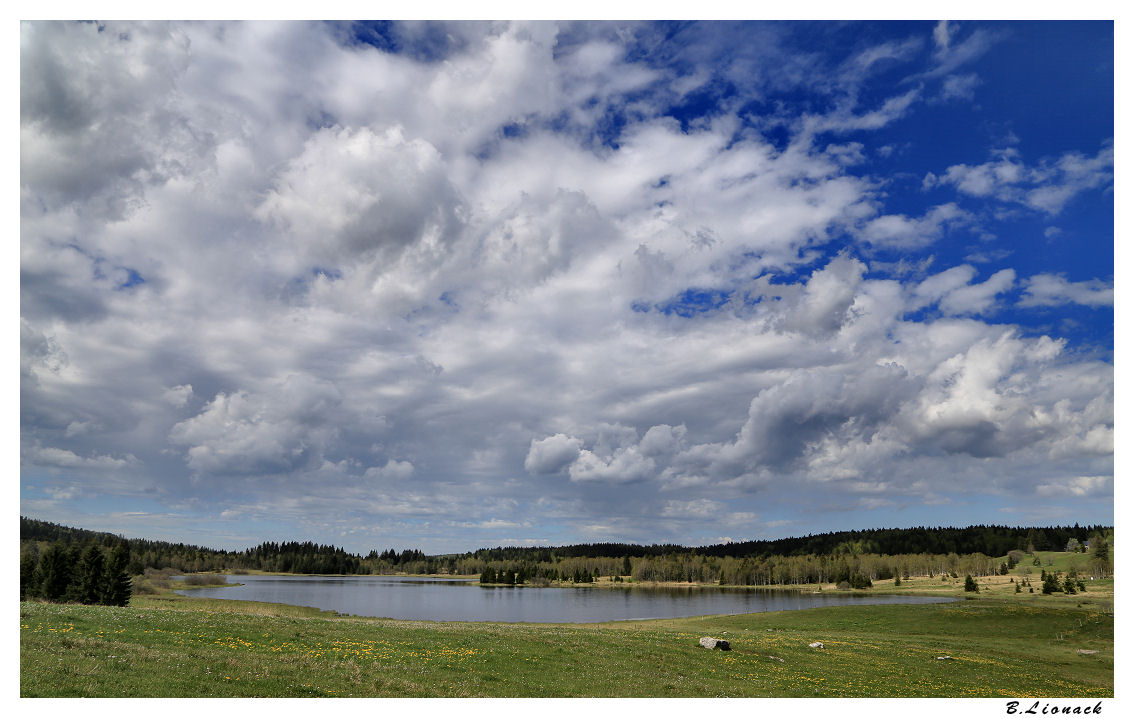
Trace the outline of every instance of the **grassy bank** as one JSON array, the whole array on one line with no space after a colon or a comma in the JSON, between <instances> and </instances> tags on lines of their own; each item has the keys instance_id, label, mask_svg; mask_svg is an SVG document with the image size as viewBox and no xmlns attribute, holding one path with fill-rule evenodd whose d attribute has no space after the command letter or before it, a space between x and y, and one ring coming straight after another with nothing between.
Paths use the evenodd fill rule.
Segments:
<instances>
[{"instance_id":1,"label":"grassy bank","mask_svg":"<svg viewBox=\"0 0 1134 718\"><path fill-rule=\"evenodd\" d=\"M137 597L127 608L21 603L21 696L595 696L910 697L914 696L1003 697L1113 696L1113 615L1109 596L1100 592L1074 596L1006 595L997 599L991 589L977 599L948 604L905 606L853 606L745 615L585 625L541 625L414 622L340 617L308 608L162 595ZM730 639L732 651L707 651L696 644L704 634ZM821 640L822 650L807 647Z\"/></svg>"}]
</instances>

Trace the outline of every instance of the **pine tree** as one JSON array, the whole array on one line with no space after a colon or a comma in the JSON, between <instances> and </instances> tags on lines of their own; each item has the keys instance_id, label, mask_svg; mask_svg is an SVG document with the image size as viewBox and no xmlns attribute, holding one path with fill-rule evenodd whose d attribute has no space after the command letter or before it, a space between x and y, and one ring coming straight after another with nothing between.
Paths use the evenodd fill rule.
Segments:
<instances>
[{"instance_id":1,"label":"pine tree","mask_svg":"<svg viewBox=\"0 0 1134 718\"><path fill-rule=\"evenodd\" d=\"M976 582L971 575L966 575L964 589L967 592L979 592L979 588Z\"/></svg>"},{"instance_id":2,"label":"pine tree","mask_svg":"<svg viewBox=\"0 0 1134 718\"><path fill-rule=\"evenodd\" d=\"M111 553L105 567L102 584L100 589L99 604L125 607L128 603L132 592L131 580L127 569L129 561L129 553L124 544L119 544Z\"/></svg>"},{"instance_id":3,"label":"pine tree","mask_svg":"<svg viewBox=\"0 0 1134 718\"><path fill-rule=\"evenodd\" d=\"M1055 573L1047 573L1044 578L1043 582L1042 591L1043 594L1048 595L1057 592L1061 590L1058 579Z\"/></svg>"},{"instance_id":4,"label":"pine tree","mask_svg":"<svg viewBox=\"0 0 1134 718\"><path fill-rule=\"evenodd\" d=\"M100 602L104 580L105 557L97 544L91 543L83 553L76 571L77 589L76 597L79 602L85 604L96 604Z\"/></svg>"},{"instance_id":5,"label":"pine tree","mask_svg":"<svg viewBox=\"0 0 1134 718\"><path fill-rule=\"evenodd\" d=\"M64 600L71 582L71 568L68 558L68 553L61 542L56 541L49 546L43 554L36 570L37 577L32 580L38 588L38 595L49 601L56 602Z\"/></svg>"},{"instance_id":6,"label":"pine tree","mask_svg":"<svg viewBox=\"0 0 1134 718\"><path fill-rule=\"evenodd\" d=\"M37 546L33 543L28 551L21 556L20 565L20 596L21 600L38 595L38 590L36 569L39 563L39 554Z\"/></svg>"},{"instance_id":7,"label":"pine tree","mask_svg":"<svg viewBox=\"0 0 1134 718\"><path fill-rule=\"evenodd\" d=\"M81 545L74 543L68 546L65 550L65 567L69 575L68 583L66 591L61 600L65 602L82 602L82 589L79 578L79 568L82 558L83 551Z\"/></svg>"}]
</instances>

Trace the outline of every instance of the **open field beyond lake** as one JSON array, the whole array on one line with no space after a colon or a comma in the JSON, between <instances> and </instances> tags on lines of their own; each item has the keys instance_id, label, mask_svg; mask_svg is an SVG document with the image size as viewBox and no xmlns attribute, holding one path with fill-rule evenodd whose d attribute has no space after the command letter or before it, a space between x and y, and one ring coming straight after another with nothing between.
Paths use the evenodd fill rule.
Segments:
<instances>
[{"instance_id":1,"label":"open field beyond lake","mask_svg":"<svg viewBox=\"0 0 1134 718\"><path fill-rule=\"evenodd\" d=\"M1072 595L983 597L949 604L853 606L730 616L576 625L415 622L342 617L296 607L161 595L137 598L126 608L21 602L21 696L138 696L161 697L250 696L474 697L641 696L676 697L1113 697L1113 611L1110 592ZM731 640L730 652L707 651L696 644L701 635Z\"/></svg>"}]
</instances>

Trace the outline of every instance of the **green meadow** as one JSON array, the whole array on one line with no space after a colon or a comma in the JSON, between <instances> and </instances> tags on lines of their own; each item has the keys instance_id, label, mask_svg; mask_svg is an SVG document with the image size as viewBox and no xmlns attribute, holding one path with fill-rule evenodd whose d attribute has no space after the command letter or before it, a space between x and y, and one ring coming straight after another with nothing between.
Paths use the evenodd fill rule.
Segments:
<instances>
[{"instance_id":1,"label":"green meadow","mask_svg":"<svg viewBox=\"0 0 1134 718\"><path fill-rule=\"evenodd\" d=\"M299 607L183 597L167 594L135 597L127 608L21 602L21 696L200 697L211 696L458 697L1113 697L1113 581L1099 581L1077 595L1016 594L1008 575L984 584L976 597L948 604L851 606L741 615L577 625L423 622L347 617ZM922 577L877 590L962 594L955 584ZM731 651L707 650L697 644L701 635L729 639Z\"/></svg>"}]
</instances>

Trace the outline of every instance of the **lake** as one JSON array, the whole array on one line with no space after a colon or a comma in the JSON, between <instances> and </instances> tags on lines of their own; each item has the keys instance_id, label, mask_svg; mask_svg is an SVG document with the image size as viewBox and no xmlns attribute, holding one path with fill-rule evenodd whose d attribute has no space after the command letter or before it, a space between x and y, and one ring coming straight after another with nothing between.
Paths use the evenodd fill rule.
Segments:
<instances>
[{"instance_id":1,"label":"lake","mask_svg":"<svg viewBox=\"0 0 1134 718\"><path fill-rule=\"evenodd\" d=\"M413 620L555 623L580 623L793 610L823 606L877 604L916 604L948 602L950 598L918 596L862 595L757 589L646 587L621 588L569 587L504 587L482 586L470 580L395 576L255 576L228 577L241 586L176 590L181 595L224 599L257 601L314 607L352 615Z\"/></svg>"}]
</instances>

